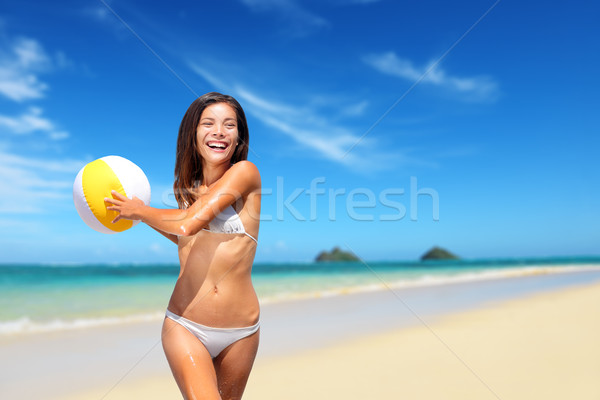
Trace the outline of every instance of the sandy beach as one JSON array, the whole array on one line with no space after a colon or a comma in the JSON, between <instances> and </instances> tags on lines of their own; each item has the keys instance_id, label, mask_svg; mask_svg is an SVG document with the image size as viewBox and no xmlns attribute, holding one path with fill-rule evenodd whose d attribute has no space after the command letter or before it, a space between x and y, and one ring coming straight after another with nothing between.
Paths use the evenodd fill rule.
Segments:
<instances>
[{"instance_id":1,"label":"sandy beach","mask_svg":"<svg viewBox=\"0 0 600 400\"><path fill-rule=\"evenodd\" d=\"M600 348L598 341L600 330L600 283L576 289L566 289L502 303L477 310L449 315L419 326L343 342L325 349L310 351L290 357L259 362L246 394L246 399L524 399L600 399Z\"/></svg>"},{"instance_id":2,"label":"sandy beach","mask_svg":"<svg viewBox=\"0 0 600 400\"><path fill-rule=\"evenodd\" d=\"M582 276L574 284L565 284L573 274L558 274L553 277L535 277L407 290L368 293L267 305L263 309L263 330L261 348L244 397L248 400L281 399L353 399L386 398L431 399L600 399L600 347L596 344L600 333L600 273ZM11 339L0 342L3 393L13 399L40 398L73 400L100 399L176 399L180 397L162 354L159 338L160 321L100 329ZM31 354L41 356L36 364L28 360ZM27 372L29 385L19 384ZM29 355L19 358L19 351ZM38 383L31 386L31 376Z\"/></svg>"}]
</instances>

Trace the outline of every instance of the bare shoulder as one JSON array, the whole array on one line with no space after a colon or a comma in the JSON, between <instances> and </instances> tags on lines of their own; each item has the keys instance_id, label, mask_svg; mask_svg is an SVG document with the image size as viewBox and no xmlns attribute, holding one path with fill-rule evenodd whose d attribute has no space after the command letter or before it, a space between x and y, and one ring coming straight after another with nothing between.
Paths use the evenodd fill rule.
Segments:
<instances>
[{"instance_id":1,"label":"bare shoulder","mask_svg":"<svg viewBox=\"0 0 600 400\"><path fill-rule=\"evenodd\" d=\"M247 160L243 160L236 163L231 166L227 173L233 179L242 179L248 182L252 182L254 186L255 185L260 186L260 174L258 169L255 164Z\"/></svg>"},{"instance_id":2,"label":"bare shoulder","mask_svg":"<svg viewBox=\"0 0 600 400\"><path fill-rule=\"evenodd\" d=\"M225 193L236 193L242 196L258 191L261 187L261 178L257 167L252 162L246 161L241 161L232 165L219 180L219 182L212 191L216 194L221 192Z\"/></svg>"},{"instance_id":3,"label":"bare shoulder","mask_svg":"<svg viewBox=\"0 0 600 400\"><path fill-rule=\"evenodd\" d=\"M230 169L231 170L245 171L250 173L254 173L258 174L258 169L255 164L250 161L246 160L242 160L232 165Z\"/></svg>"}]
</instances>

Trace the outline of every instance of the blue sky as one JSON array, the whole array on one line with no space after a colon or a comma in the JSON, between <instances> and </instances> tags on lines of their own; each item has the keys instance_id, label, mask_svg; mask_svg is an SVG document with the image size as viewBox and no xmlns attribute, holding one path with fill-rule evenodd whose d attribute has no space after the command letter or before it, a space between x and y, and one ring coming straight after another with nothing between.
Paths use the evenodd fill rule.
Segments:
<instances>
[{"instance_id":1,"label":"blue sky","mask_svg":"<svg viewBox=\"0 0 600 400\"><path fill-rule=\"evenodd\" d=\"M177 262L175 247L144 225L116 235L104 235L91 230L79 219L72 202L72 184L78 170L88 162L111 153L131 159L145 171L152 186L154 206L171 208L175 141L182 116L194 97L213 90L234 95L246 110L251 136L250 158L260 169L264 188L263 211L257 261L310 261L320 250L339 245L368 260L414 260L433 245L441 245L467 258L512 257L600 254L600 189L599 134L600 6L591 2L548 3L530 2L335 0L307 1L248 0L213 2L120 1L3 2L0 14L0 262Z\"/></svg>"}]
</instances>

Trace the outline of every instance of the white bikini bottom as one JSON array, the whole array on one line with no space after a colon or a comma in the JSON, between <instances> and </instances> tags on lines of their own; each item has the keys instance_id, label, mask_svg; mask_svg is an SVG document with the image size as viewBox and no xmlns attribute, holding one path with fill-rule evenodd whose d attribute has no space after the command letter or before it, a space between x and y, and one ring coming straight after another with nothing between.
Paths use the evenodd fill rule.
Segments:
<instances>
[{"instance_id":1,"label":"white bikini bottom","mask_svg":"<svg viewBox=\"0 0 600 400\"><path fill-rule=\"evenodd\" d=\"M253 334L259 330L260 322L252 326L237 328L217 328L202 325L175 314L167 309L165 316L186 328L190 332L200 340L209 352L212 358L216 357L226 348L237 341Z\"/></svg>"}]
</instances>

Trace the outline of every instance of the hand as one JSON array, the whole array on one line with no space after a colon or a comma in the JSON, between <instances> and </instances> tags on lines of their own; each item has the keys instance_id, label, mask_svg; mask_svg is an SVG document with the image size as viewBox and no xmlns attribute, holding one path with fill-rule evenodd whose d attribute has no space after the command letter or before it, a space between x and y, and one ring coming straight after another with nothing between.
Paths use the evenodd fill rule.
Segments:
<instances>
[{"instance_id":1,"label":"hand","mask_svg":"<svg viewBox=\"0 0 600 400\"><path fill-rule=\"evenodd\" d=\"M135 196L131 199L112 189L111 194L114 198L105 198L104 201L113 205L106 207L106 209L116 211L120 214L111 222L115 223L121 219L137 220L142 218L139 213L141 207L145 206L144 202Z\"/></svg>"}]
</instances>

